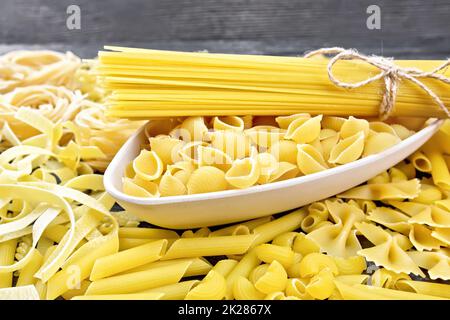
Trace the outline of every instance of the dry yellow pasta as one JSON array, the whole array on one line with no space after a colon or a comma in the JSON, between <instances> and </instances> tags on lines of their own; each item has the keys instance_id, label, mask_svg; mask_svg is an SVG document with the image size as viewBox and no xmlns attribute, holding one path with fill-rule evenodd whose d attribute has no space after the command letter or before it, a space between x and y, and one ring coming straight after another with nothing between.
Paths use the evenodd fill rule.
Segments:
<instances>
[{"instance_id":1,"label":"dry yellow pasta","mask_svg":"<svg viewBox=\"0 0 450 320\"><path fill-rule=\"evenodd\" d=\"M248 188L253 186L280 181L318 172L355 161L364 156L380 152L401 141L395 130L388 124L353 118L343 119L342 129L335 131L322 125L323 115L313 116L304 113L283 117L276 117L273 125L255 125L247 129L243 129L243 120L235 116L214 117L211 121L203 116L193 116L178 120L174 119L172 123L181 122L174 128L170 124L165 131L151 129L156 125L151 120L147 127L147 132L154 131L148 138L149 143L144 145L140 153L128 166L124 174L122 191L130 196L143 197L176 196ZM402 134L401 138L406 138L410 135ZM188 164L189 169L181 169ZM393 182L399 182L396 177Z\"/></svg>"},{"instance_id":2,"label":"dry yellow pasta","mask_svg":"<svg viewBox=\"0 0 450 320\"><path fill-rule=\"evenodd\" d=\"M183 262L189 262L190 264L187 269L184 275L186 277L190 277L194 276L205 275L212 269L212 265L204 258L184 258L180 259L174 259L161 261L161 260L143 265L123 272L121 274L131 273L135 272L144 271L161 267L174 265Z\"/></svg>"},{"instance_id":3,"label":"dry yellow pasta","mask_svg":"<svg viewBox=\"0 0 450 320\"><path fill-rule=\"evenodd\" d=\"M255 288L261 292L267 294L274 292L280 291L284 291L287 283L287 274L285 270L281 264L275 259L269 266L264 274L260 278L256 280L255 284Z\"/></svg>"},{"instance_id":4,"label":"dry yellow pasta","mask_svg":"<svg viewBox=\"0 0 450 320\"><path fill-rule=\"evenodd\" d=\"M176 240L170 247L162 258L162 260L165 260L181 258L205 256L229 255L236 254L242 254L246 252L254 242L257 237L254 235L238 235L234 236L209 237L205 238L184 238Z\"/></svg>"},{"instance_id":5,"label":"dry yellow pasta","mask_svg":"<svg viewBox=\"0 0 450 320\"><path fill-rule=\"evenodd\" d=\"M261 292L256 289L253 283L252 283L246 278L242 276L241 276L234 282L233 287L233 295L235 299L240 300L260 300L264 299L265 295Z\"/></svg>"},{"instance_id":6,"label":"dry yellow pasta","mask_svg":"<svg viewBox=\"0 0 450 320\"><path fill-rule=\"evenodd\" d=\"M90 277L91 282L125 271L160 259L164 255L167 245L167 240L159 240L150 243L119 252L115 254L103 257L95 261Z\"/></svg>"},{"instance_id":7,"label":"dry yellow pasta","mask_svg":"<svg viewBox=\"0 0 450 320\"><path fill-rule=\"evenodd\" d=\"M48 52L22 52L0 58L0 70L8 70L0 79L0 149L0 299L71 299L76 300L105 299L269 299L286 300L303 299L449 299L450 261L450 194L448 188L450 121L446 120L437 134L423 147L401 163L361 185L334 197L313 203L289 213L242 222L229 226L176 231L141 224L132 212L120 211L112 197L106 194L101 174L120 146L143 123L107 117L102 103L106 94L89 72L93 65L71 68L80 64L76 57ZM266 92L260 102L267 116L237 116L233 113L212 117L194 113L186 117L151 120L144 129L147 139L140 156L128 166L124 175L125 184L131 192L146 197L183 195L240 188L284 180L334 167L380 151L408 137L423 126L426 121L394 119L390 124L371 119L291 112L278 116L269 113L269 105L278 95ZM240 67L251 62L257 70L267 58L239 57ZM138 92L120 92L120 96L110 97L110 102L133 96ZM297 60L275 58L277 67ZM203 99L209 99L218 94L201 92ZM287 74L283 85L298 76ZM9 77L11 69L23 78ZM408 273L416 274L421 281L412 280ZM246 81L257 76L251 74L244 75ZM293 103L286 100L281 108ZM351 107L351 99L344 102Z\"/></svg>"},{"instance_id":8,"label":"dry yellow pasta","mask_svg":"<svg viewBox=\"0 0 450 320\"><path fill-rule=\"evenodd\" d=\"M166 285L177 283L184 275L191 262L182 262L175 264L161 267L148 270L120 275L102 279L92 282L86 291L86 295L123 294L131 293Z\"/></svg>"},{"instance_id":9,"label":"dry yellow pasta","mask_svg":"<svg viewBox=\"0 0 450 320\"><path fill-rule=\"evenodd\" d=\"M206 275L204 279L188 292L185 299L190 300L221 300L225 297L227 289L226 281L223 275L217 272L213 269Z\"/></svg>"},{"instance_id":10,"label":"dry yellow pasta","mask_svg":"<svg viewBox=\"0 0 450 320\"><path fill-rule=\"evenodd\" d=\"M235 282L241 277L248 277L251 271L261 263L257 256L255 249L252 249L246 254L244 256L233 269L229 273L226 278L227 289L226 296L227 299L233 299L233 287Z\"/></svg>"},{"instance_id":11,"label":"dry yellow pasta","mask_svg":"<svg viewBox=\"0 0 450 320\"><path fill-rule=\"evenodd\" d=\"M294 256L295 254L293 250L288 247L283 247L271 244L261 244L255 248L257 256L260 260L266 263L273 263L271 262L276 261L279 263L286 269L291 266L294 262Z\"/></svg>"},{"instance_id":12,"label":"dry yellow pasta","mask_svg":"<svg viewBox=\"0 0 450 320\"><path fill-rule=\"evenodd\" d=\"M140 49L106 46L107 51L99 52L100 65L99 70L106 88L113 91L108 101L110 115L134 118L172 116L210 115L229 116L242 114L261 115L286 115L303 112L322 113L329 115L377 116L381 91L383 83L380 79L350 92L335 86L328 78L327 72L328 58L314 59L309 58L222 54L214 54L199 52L181 52ZM423 106L430 101L409 81L405 81L400 87L396 97L395 116L442 116L446 114L436 105ZM338 79L344 79L349 82L365 80L368 74L377 74L379 70L367 62L354 60L350 61L344 60L334 66L333 71ZM442 61L416 61L396 61L395 63L403 67L417 67L428 71L441 65ZM445 86L441 86L434 80L425 79L424 82L433 86L437 95L447 102L448 98Z\"/></svg>"},{"instance_id":13,"label":"dry yellow pasta","mask_svg":"<svg viewBox=\"0 0 450 320\"><path fill-rule=\"evenodd\" d=\"M188 292L192 290L195 286L199 284L199 280L193 280L189 281L182 281L175 284L168 285L156 288L143 291L142 293L161 293L164 295L159 299L164 300L181 300L185 299Z\"/></svg>"}]
</instances>

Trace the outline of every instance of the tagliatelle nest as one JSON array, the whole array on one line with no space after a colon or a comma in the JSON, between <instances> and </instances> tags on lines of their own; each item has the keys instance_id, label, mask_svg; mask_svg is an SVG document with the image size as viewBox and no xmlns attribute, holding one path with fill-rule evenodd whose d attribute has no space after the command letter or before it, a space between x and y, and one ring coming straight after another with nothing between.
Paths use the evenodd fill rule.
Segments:
<instances>
[{"instance_id":1,"label":"tagliatelle nest","mask_svg":"<svg viewBox=\"0 0 450 320\"><path fill-rule=\"evenodd\" d=\"M45 50L39 51L13 51L0 57L0 93L6 93L17 87L29 86L31 85L46 84L74 88L75 84L74 77L75 73L80 66L81 60L71 52L63 53Z\"/></svg>"},{"instance_id":2,"label":"tagliatelle nest","mask_svg":"<svg viewBox=\"0 0 450 320\"><path fill-rule=\"evenodd\" d=\"M101 159L92 159L90 163L96 170L104 171L115 154L132 133L143 124L142 120L134 122L122 119L107 118L104 113L104 106L89 99L88 96L94 96L99 101L103 99L103 90L93 90L100 87L96 84L96 79L92 72L95 62L83 63L76 57L69 53L65 55L58 53L43 51L32 52L24 51L17 51L6 55L0 58L2 65L9 70L15 70L16 74L13 78L17 80L13 84L8 80L3 79L5 91L8 82L8 88L13 90L0 96L0 124L5 132L10 129L19 140L27 139L40 134L37 129L16 118L17 111L24 106L34 109L49 120L55 123L61 123L72 120L75 124L72 131L76 131L76 140L80 145L89 146L98 146L105 156ZM0 150L10 146L11 141L0 141ZM8 128L3 126L7 122ZM21 82L17 81L21 78ZM33 84L26 86L22 85Z\"/></svg>"}]
</instances>

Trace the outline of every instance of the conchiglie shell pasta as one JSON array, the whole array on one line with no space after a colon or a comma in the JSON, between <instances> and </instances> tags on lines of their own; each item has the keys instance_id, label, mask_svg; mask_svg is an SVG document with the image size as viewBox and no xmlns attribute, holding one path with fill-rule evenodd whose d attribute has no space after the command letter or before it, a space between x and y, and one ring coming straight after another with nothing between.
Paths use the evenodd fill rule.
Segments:
<instances>
[{"instance_id":1,"label":"conchiglie shell pasta","mask_svg":"<svg viewBox=\"0 0 450 320\"><path fill-rule=\"evenodd\" d=\"M153 151L142 150L138 157L137 156L133 162L133 169L136 173L136 175L145 180L149 181L158 179L161 175L163 171L163 163L157 154Z\"/></svg>"},{"instance_id":2,"label":"conchiglie shell pasta","mask_svg":"<svg viewBox=\"0 0 450 320\"><path fill-rule=\"evenodd\" d=\"M225 178L225 173L221 170L215 167L209 166L205 166L197 169L193 172L189 178L187 185L188 194L192 194L212 192L226 190L227 188L227 182Z\"/></svg>"},{"instance_id":3,"label":"conchiglie shell pasta","mask_svg":"<svg viewBox=\"0 0 450 320\"><path fill-rule=\"evenodd\" d=\"M268 182L271 175L273 173L278 169L278 162L276 158L270 153L261 153L257 155L256 156L256 161L258 162L260 169L260 175L258 179L258 183L263 184Z\"/></svg>"},{"instance_id":4,"label":"conchiglie shell pasta","mask_svg":"<svg viewBox=\"0 0 450 320\"><path fill-rule=\"evenodd\" d=\"M322 115L319 115L312 118L299 118L290 123L287 129L285 136L286 139L292 140L298 143L308 143L312 142L318 138L321 130L321 125Z\"/></svg>"},{"instance_id":5,"label":"conchiglie shell pasta","mask_svg":"<svg viewBox=\"0 0 450 320\"><path fill-rule=\"evenodd\" d=\"M339 132L341 129L343 125L343 124L348 120L342 117L330 116L324 116L321 123L322 123L322 128L325 129L331 129L337 132Z\"/></svg>"},{"instance_id":6,"label":"conchiglie shell pasta","mask_svg":"<svg viewBox=\"0 0 450 320\"><path fill-rule=\"evenodd\" d=\"M320 132L319 137L319 141L322 141L331 137L333 137L337 135L338 134L335 130L329 129L322 129Z\"/></svg>"},{"instance_id":7,"label":"conchiglie shell pasta","mask_svg":"<svg viewBox=\"0 0 450 320\"><path fill-rule=\"evenodd\" d=\"M297 166L289 162L279 162L277 168L270 176L268 182L273 182L285 180L293 178L299 175L300 171Z\"/></svg>"},{"instance_id":8,"label":"conchiglie shell pasta","mask_svg":"<svg viewBox=\"0 0 450 320\"><path fill-rule=\"evenodd\" d=\"M397 134L395 130L388 124L383 122L378 121L374 121L369 123L370 130L371 130L378 133L387 133L397 136Z\"/></svg>"},{"instance_id":9,"label":"conchiglie shell pasta","mask_svg":"<svg viewBox=\"0 0 450 320\"><path fill-rule=\"evenodd\" d=\"M175 120L177 119L169 118L165 118L167 119L153 120L152 120L146 125L145 130L145 134L147 138L153 137L156 136L163 134L167 134L175 128L175 127L180 124Z\"/></svg>"},{"instance_id":10,"label":"conchiglie shell pasta","mask_svg":"<svg viewBox=\"0 0 450 320\"><path fill-rule=\"evenodd\" d=\"M244 120L241 118L237 116L225 116L221 117L214 117L213 120L213 129L216 130L230 130L238 132L240 132L244 130Z\"/></svg>"},{"instance_id":11,"label":"conchiglie shell pasta","mask_svg":"<svg viewBox=\"0 0 450 320\"><path fill-rule=\"evenodd\" d=\"M297 114L286 116L279 116L275 118L275 120L278 124L281 129L287 129L292 122L300 118L304 118L308 119L311 118L310 114L306 113L299 113L301 114Z\"/></svg>"},{"instance_id":12,"label":"conchiglie shell pasta","mask_svg":"<svg viewBox=\"0 0 450 320\"><path fill-rule=\"evenodd\" d=\"M202 141L205 134L209 131L205 123L204 118L199 116L200 117L189 117L185 119L179 127L181 136L184 141Z\"/></svg>"},{"instance_id":13,"label":"conchiglie shell pasta","mask_svg":"<svg viewBox=\"0 0 450 320\"><path fill-rule=\"evenodd\" d=\"M154 181L148 181L143 179L138 176L136 176L133 178L133 182L137 185L143 188L154 196L158 197L160 195L158 187L159 179Z\"/></svg>"},{"instance_id":14,"label":"conchiglie shell pasta","mask_svg":"<svg viewBox=\"0 0 450 320\"><path fill-rule=\"evenodd\" d=\"M211 140L211 147L224 151L232 159L240 159L250 155L251 142L248 136L243 133L230 131L215 131L210 134Z\"/></svg>"},{"instance_id":15,"label":"conchiglie shell pasta","mask_svg":"<svg viewBox=\"0 0 450 320\"><path fill-rule=\"evenodd\" d=\"M274 144L269 148L268 152L275 156L276 159L281 162L288 162L294 164L298 163L297 162L297 144L293 141L289 140L285 140L283 139Z\"/></svg>"},{"instance_id":16,"label":"conchiglie shell pasta","mask_svg":"<svg viewBox=\"0 0 450 320\"><path fill-rule=\"evenodd\" d=\"M321 171L326 170L328 167L321 153L314 148L312 145L302 144L297 146L298 153L297 158L297 165L301 172L306 175Z\"/></svg>"},{"instance_id":17,"label":"conchiglie shell pasta","mask_svg":"<svg viewBox=\"0 0 450 320\"><path fill-rule=\"evenodd\" d=\"M344 122L339 133L341 138L344 139L354 135L360 132L362 132L366 137L369 133L369 123L367 120L363 119L357 119L350 115L349 119Z\"/></svg>"},{"instance_id":18,"label":"conchiglie shell pasta","mask_svg":"<svg viewBox=\"0 0 450 320\"><path fill-rule=\"evenodd\" d=\"M256 126L246 130L245 133L250 139L253 143L261 147L268 148L272 145L276 143L283 138L285 134L285 130L276 127L270 126Z\"/></svg>"},{"instance_id":19,"label":"conchiglie shell pasta","mask_svg":"<svg viewBox=\"0 0 450 320\"><path fill-rule=\"evenodd\" d=\"M321 132L319 139L320 140L321 148L324 159L328 159L330 156L331 151L339 141L339 133L331 129L322 129Z\"/></svg>"},{"instance_id":20,"label":"conchiglie shell pasta","mask_svg":"<svg viewBox=\"0 0 450 320\"><path fill-rule=\"evenodd\" d=\"M131 162L125 167L125 171L124 176L128 178L133 178L136 174L133 168L133 162Z\"/></svg>"},{"instance_id":21,"label":"conchiglie shell pasta","mask_svg":"<svg viewBox=\"0 0 450 320\"><path fill-rule=\"evenodd\" d=\"M159 157L164 164L165 165L172 164L176 162L182 160L178 152L184 144L184 142L178 139L173 138L167 135L160 135L149 139L150 145L151 150L157 153Z\"/></svg>"},{"instance_id":22,"label":"conchiglie shell pasta","mask_svg":"<svg viewBox=\"0 0 450 320\"><path fill-rule=\"evenodd\" d=\"M218 168L223 171L227 171L231 166L233 160L230 157L230 156L221 150L211 147L199 146L198 148L199 166L213 166Z\"/></svg>"},{"instance_id":23,"label":"conchiglie shell pasta","mask_svg":"<svg viewBox=\"0 0 450 320\"><path fill-rule=\"evenodd\" d=\"M171 175L178 179L184 184L186 184L191 174L195 169L194 165L189 161L181 161L167 167L167 172L170 172Z\"/></svg>"},{"instance_id":24,"label":"conchiglie shell pasta","mask_svg":"<svg viewBox=\"0 0 450 320\"><path fill-rule=\"evenodd\" d=\"M259 164L257 160L252 158L247 158L243 159L234 161L231 168L226 173L225 177L229 184L237 188L247 188L254 185L258 181L260 174L260 168Z\"/></svg>"},{"instance_id":25,"label":"conchiglie shell pasta","mask_svg":"<svg viewBox=\"0 0 450 320\"><path fill-rule=\"evenodd\" d=\"M391 126L392 128L395 132L398 137L403 140L414 134L414 131L412 131L405 127L399 124L392 124Z\"/></svg>"},{"instance_id":26,"label":"conchiglie shell pasta","mask_svg":"<svg viewBox=\"0 0 450 320\"><path fill-rule=\"evenodd\" d=\"M332 148L328 162L332 163L345 164L359 159L363 151L364 147L364 132L360 131L351 136L348 137L342 140Z\"/></svg>"},{"instance_id":27,"label":"conchiglie shell pasta","mask_svg":"<svg viewBox=\"0 0 450 320\"><path fill-rule=\"evenodd\" d=\"M138 197L157 197L159 196L158 187L155 183L153 183L154 187L154 191L153 193L138 185L132 179L124 177L122 182L123 186L123 192L128 195Z\"/></svg>"},{"instance_id":28,"label":"conchiglie shell pasta","mask_svg":"<svg viewBox=\"0 0 450 320\"><path fill-rule=\"evenodd\" d=\"M379 153L393 146L401 141L397 136L389 133L383 132L378 133L370 134L365 143L364 151L362 156L365 157L374 154Z\"/></svg>"},{"instance_id":29,"label":"conchiglie shell pasta","mask_svg":"<svg viewBox=\"0 0 450 320\"><path fill-rule=\"evenodd\" d=\"M167 171L162 177L160 181L159 188L162 197L163 196L174 196L183 195L187 193L187 189L183 182L177 178L171 175L170 171Z\"/></svg>"},{"instance_id":30,"label":"conchiglie shell pasta","mask_svg":"<svg viewBox=\"0 0 450 320\"><path fill-rule=\"evenodd\" d=\"M369 118L359 119L351 116L347 118L300 113L286 116L195 116L151 121L147 128L149 145L142 144L143 151L126 169L124 176L132 180L127 182L128 188L146 197L149 192L154 196L154 185L143 182L152 182L157 183L162 196L172 196L213 191L239 189L290 179L303 175L311 174L353 162L363 157L378 153L392 146L413 133L404 125L392 125ZM382 184L386 184L389 192L394 192L402 185L415 177L419 159L417 154L401 164L368 180L361 192L369 199L375 200L373 195L366 195L374 190L378 191ZM333 223L317 219L314 215L310 215L302 227L309 232ZM54 182L50 172L39 169L30 174L30 179L37 179ZM422 180L421 185L435 185L438 170L430 161L427 170L432 173L432 178ZM441 154L440 162L442 168L449 157L440 144L432 140ZM430 201L430 191L424 186L423 191L414 201ZM45 148L45 141L39 138L32 138L31 145ZM14 133L6 128L1 133L7 137L7 141L14 141ZM219 177L217 182L211 176L208 181L204 176L208 170ZM63 145L61 153L70 152L71 145ZM442 190L439 200L448 198L448 191ZM359 209L358 203L354 199L345 201ZM77 170L90 174L90 167L81 167ZM429 151L423 151L422 156L427 159ZM4 168L14 169L14 165L6 164ZM77 166L76 161L70 159L72 167ZM449 130L440 130L447 137ZM206 181L205 186L201 186L200 180ZM408 194L407 199L413 199Z\"/></svg>"}]
</instances>

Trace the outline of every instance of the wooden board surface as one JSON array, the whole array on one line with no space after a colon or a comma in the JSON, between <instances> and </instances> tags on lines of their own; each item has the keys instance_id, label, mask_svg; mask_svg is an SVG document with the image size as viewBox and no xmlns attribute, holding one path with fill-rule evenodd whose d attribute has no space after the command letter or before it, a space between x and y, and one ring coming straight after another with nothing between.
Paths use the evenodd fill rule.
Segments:
<instances>
[{"instance_id":1,"label":"wooden board surface","mask_svg":"<svg viewBox=\"0 0 450 320\"><path fill-rule=\"evenodd\" d=\"M376 0L218 0L107 0L103 1L83 0L0 0L0 53L19 48L47 48L59 50L71 50L84 57L93 57L104 44L110 44L152 48L193 51L206 50L215 52L256 53L287 55L299 55L308 50L326 46L354 47L364 52L400 58L430 58L443 59L450 55L450 0ZM77 4L81 10L81 30L68 30L66 26L66 7L71 4ZM366 25L367 14L365 9L372 4L378 5L381 10L381 30L369 30Z\"/></svg>"}]
</instances>

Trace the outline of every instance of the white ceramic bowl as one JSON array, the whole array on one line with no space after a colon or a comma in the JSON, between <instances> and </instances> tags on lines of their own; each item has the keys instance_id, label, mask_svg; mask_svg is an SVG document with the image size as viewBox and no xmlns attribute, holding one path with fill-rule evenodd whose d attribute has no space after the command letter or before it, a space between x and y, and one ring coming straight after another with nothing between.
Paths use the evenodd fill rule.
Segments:
<instances>
[{"instance_id":1,"label":"white ceramic bowl","mask_svg":"<svg viewBox=\"0 0 450 320\"><path fill-rule=\"evenodd\" d=\"M116 199L121 206L144 221L163 227L177 229L184 229L224 224L257 218L293 209L335 195L362 183L393 166L410 155L426 142L439 128L443 121L435 121L425 128L394 146L378 154L369 156L351 163L316 173L283 181L257 186L241 190L231 190L201 194L155 198L140 198L127 195L122 192L122 178L124 174L125 167L139 154L141 146L145 139L144 126L137 131L123 146L112 161L106 171L104 177L104 181L107 192Z\"/></svg>"}]
</instances>

